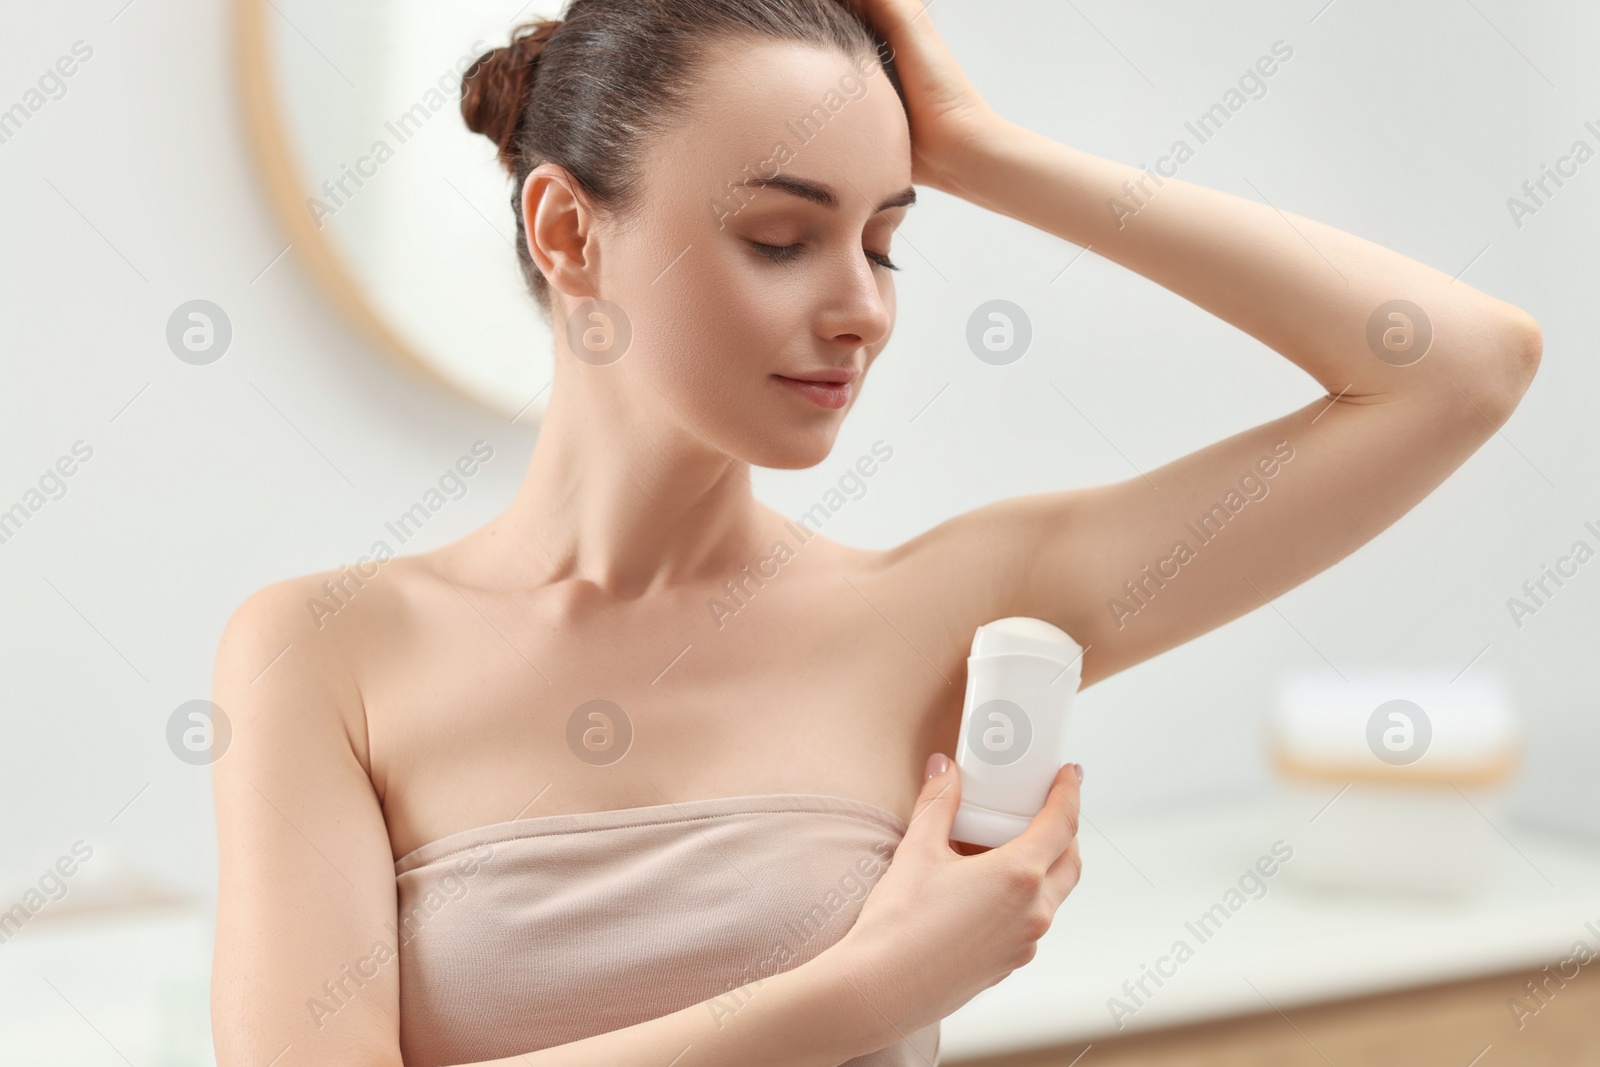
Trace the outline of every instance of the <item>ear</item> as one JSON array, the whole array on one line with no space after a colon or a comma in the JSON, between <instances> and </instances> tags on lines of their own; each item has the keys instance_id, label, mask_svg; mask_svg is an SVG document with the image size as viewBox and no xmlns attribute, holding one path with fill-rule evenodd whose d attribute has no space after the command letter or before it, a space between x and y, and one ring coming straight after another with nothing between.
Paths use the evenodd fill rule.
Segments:
<instances>
[{"instance_id":1,"label":"ear","mask_svg":"<svg viewBox=\"0 0 1600 1067\"><path fill-rule=\"evenodd\" d=\"M530 172L523 186L520 202L529 254L553 289L569 296L584 299L598 296L597 275L598 261L594 213L578 182L559 164L544 162Z\"/></svg>"}]
</instances>

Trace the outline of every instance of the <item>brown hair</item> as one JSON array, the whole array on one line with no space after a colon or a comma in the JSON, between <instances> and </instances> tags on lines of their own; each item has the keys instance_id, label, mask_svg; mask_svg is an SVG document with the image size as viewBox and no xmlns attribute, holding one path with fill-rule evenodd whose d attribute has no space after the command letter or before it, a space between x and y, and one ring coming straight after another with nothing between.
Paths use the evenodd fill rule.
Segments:
<instances>
[{"instance_id":1,"label":"brown hair","mask_svg":"<svg viewBox=\"0 0 1600 1067\"><path fill-rule=\"evenodd\" d=\"M697 70L712 48L736 39L769 39L832 47L852 58L874 55L903 101L904 97L888 44L842 0L571 0L561 20L533 20L514 27L509 43L480 55L463 76L461 110L467 126L497 143L500 160L515 182L510 201L517 221L517 252L526 283L547 316L551 309L548 283L529 254L520 200L528 173L543 162L556 162L574 177L596 208L623 214L638 206L640 146L684 114Z\"/></svg>"}]
</instances>

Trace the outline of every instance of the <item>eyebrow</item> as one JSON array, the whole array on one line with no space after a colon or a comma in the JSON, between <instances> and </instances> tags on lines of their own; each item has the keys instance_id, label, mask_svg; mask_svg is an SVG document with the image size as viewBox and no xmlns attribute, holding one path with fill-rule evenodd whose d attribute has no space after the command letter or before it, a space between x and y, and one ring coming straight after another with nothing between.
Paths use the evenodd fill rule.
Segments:
<instances>
[{"instance_id":1,"label":"eyebrow","mask_svg":"<svg viewBox=\"0 0 1600 1067\"><path fill-rule=\"evenodd\" d=\"M752 188L775 188L800 198L834 210L839 206L839 198L833 189L827 184L797 177L777 175L769 178L758 176L747 179L742 185ZM887 198L875 208L876 214L898 207L908 207L917 203L917 195L913 187L908 188Z\"/></svg>"}]
</instances>

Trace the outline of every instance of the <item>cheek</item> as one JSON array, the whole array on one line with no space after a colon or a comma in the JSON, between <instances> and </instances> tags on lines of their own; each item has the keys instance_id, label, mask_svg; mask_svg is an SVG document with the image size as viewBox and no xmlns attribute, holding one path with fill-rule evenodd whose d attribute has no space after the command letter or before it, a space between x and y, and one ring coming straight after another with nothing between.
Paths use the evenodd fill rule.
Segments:
<instances>
[{"instance_id":1,"label":"cheek","mask_svg":"<svg viewBox=\"0 0 1600 1067\"><path fill-rule=\"evenodd\" d=\"M668 402L663 409L675 411L720 447L731 447L745 436L744 423L754 414L753 393L767 383L760 381L775 368L773 354L780 350L772 333L772 316L749 280L697 256L693 249L655 282L647 280L634 297L631 313L639 319L635 340L637 361L629 372L647 400Z\"/></svg>"},{"instance_id":2,"label":"cheek","mask_svg":"<svg viewBox=\"0 0 1600 1067\"><path fill-rule=\"evenodd\" d=\"M635 350L641 358L636 371L675 403L702 409L711 397L724 404L748 399L752 391L766 385L764 379L810 350L806 341L814 295L797 273L763 261L730 235L688 224L650 231L641 228L618 236L609 251L613 265L605 290L627 313L633 325Z\"/></svg>"},{"instance_id":3,"label":"cheek","mask_svg":"<svg viewBox=\"0 0 1600 1067\"><path fill-rule=\"evenodd\" d=\"M697 258L692 249L654 289L661 290L651 305L667 336L663 338L669 348L682 351L684 360L710 360L728 371L738 367L769 373L780 368L776 364L796 348L796 330L804 330L808 305L800 286L775 284L772 274L780 268L737 262L737 255L704 255Z\"/></svg>"}]
</instances>

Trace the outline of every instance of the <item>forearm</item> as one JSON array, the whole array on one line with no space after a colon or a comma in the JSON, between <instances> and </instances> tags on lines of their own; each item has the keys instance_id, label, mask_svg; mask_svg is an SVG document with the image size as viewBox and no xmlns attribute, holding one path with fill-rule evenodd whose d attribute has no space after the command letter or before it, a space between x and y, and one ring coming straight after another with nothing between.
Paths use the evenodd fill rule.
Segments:
<instances>
[{"instance_id":1,"label":"forearm","mask_svg":"<svg viewBox=\"0 0 1600 1067\"><path fill-rule=\"evenodd\" d=\"M553 1048L460 1067L589 1067L599 1064L646 1067L746 1067L754 1063L791 1067L832 1067L897 1041L900 1037L864 995L847 953L830 948L804 964L721 996L642 1023Z\"/></svg>"},{"instance_id":2,"label":"forearm","mask_svg":"<svg viewBox=\"0 0 1600 1067\"><path fill-rule=\"evenodd\" d=\"M1085 247L1160 284L1246 332L1300 366L1333 395L1351 397L1449 393L1453 384L1466 395L1516 386L1538 331L1527 314L1431 267L1333 227L1247 199L1088 154L999 119L954 183L963 198ZM1433 334L1425 359L1400 350L1381 357L1369 343L1369 325L1379 308L1399 298L1421 307ZM1404 333L1390 333L1390 342L1404 343ZM1383 315L1384 325L1402 324Z\"/></svg>"}]
</instances>

